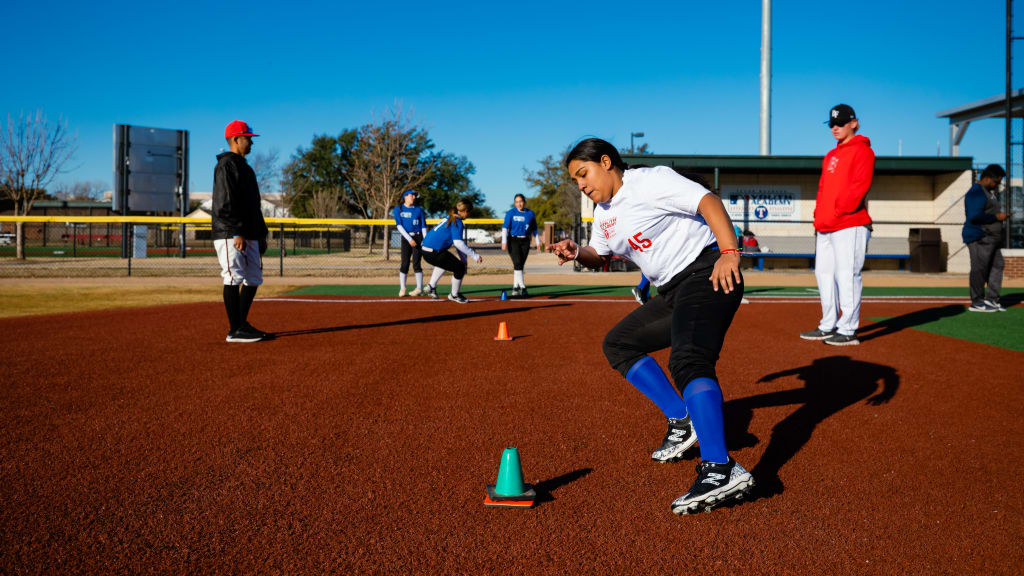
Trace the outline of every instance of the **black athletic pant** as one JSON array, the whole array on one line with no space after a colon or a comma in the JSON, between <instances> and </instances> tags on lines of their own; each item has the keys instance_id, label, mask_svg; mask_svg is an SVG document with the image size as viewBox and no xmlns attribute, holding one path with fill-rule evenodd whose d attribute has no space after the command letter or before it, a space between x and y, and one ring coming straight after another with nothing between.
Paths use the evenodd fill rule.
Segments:
<instances>
[{"instance_id":1,"label":"black athletic pant","mask_svg":"<svg viewBox=\"0 0 1024 576\"><path fill-rule=\"evenodd\" d=\"M509 237L507 244L507 250L511 258L513 264L514 270L523 271L530 249L530 242L528 237L521 238Z\"/></svg>"},{"instance_id":2,"label":"black athletic pant","mask_svg":"<svg viewBox=\"0 0 1024 576\"><path fill-rule=\"evenodd\" d=\"M680 394L688 383L696 378L705 377L717 380L715 367L727 331L742 299L743 284L734 285L734 290L725 295L721 286L715 292L709 279L720 252L710 246L689 266L659 288L656 296L623 318L606 336L603 343L603 350L611 366L625 376L629 369L640 359L651 352L671 347L669 370Z\"/></svg>"},{"instance_id":3,"label":"black athletic pant","mask_svg":"<svg viewBox=\"0 0 1024 576\"><path fill-rule=\"evenodd\" d=\"M421 247L423 238L421 234L411 234L412 238L417 242L416 246L410 245L403 235L401 238L401 256L400 273L407 274L409 269L410 259L411 259L414 272L422 272L421 259L422 251Z\"/></svg>"},{"instance_id":4,"label":"black athletic pant","mask_svg":"<svg viewBox=\"0 0 1024 576\"><path fill-rule=\"evenodd\" d=\"M457 257L450 252L446 250L444 251L423 251L423 257L429 264L443 269L452 273L455 278L461 280L465 275L468 267Z\"/></svg>"},{"instance_id":5,"label":"black athletic pant","mask_svg":"<svg viewBox=\"0 0 1024 576\"><path fill-rule=\"evenodd\" d=\"M1003 273L1005 264L1000 250L1002 243L1000 238L994 237L985 237L979 240L967 244L970 260L969 289L972 304L979 305L986 299L998 301L1000 296Z\"/></svg>"}]
</instances>

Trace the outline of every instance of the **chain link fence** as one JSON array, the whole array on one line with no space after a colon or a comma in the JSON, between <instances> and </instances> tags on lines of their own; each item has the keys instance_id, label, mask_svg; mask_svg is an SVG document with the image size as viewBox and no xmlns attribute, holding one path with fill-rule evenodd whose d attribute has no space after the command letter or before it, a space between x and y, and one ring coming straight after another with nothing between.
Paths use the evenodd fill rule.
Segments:
<instances>
[{"instance_id":1,"label":"chain link fence","mask_svg":"<svg viewBox=\"0 0 1024 576\"><path fill-rule=\"evenodd\" d=\"M209 222L184 218L101 217L1 217L0 222L0 277L191 276L215 276L220 273ZM281 276L367 277L386 275L398 270L400 260L400 234L390 220L321 220L288 218L267 220L270 231L267 250L263 257L264 277ZM500 249L502 219L466 219L466 240L469 245L485 254ZM23 228L25 259L16 256L15 222L21 220ZM505 272L507 258L485 259L484 265Z\"/></svg>"}]
</instances>

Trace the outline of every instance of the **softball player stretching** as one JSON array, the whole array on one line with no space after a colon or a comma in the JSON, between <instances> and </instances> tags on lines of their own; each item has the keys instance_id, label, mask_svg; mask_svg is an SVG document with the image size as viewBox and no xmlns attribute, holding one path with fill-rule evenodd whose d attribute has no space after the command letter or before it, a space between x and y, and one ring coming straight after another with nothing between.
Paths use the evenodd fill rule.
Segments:
<instances>
[{"instance_id":1,"label":"softball player stretching","mask_svg":"<svg viewBox=\"0 0 1024 576\"><path fill-rule=\"evenodd\" d=\"M424 259L434 267L430 281L424 290L424 294L437 300L436 285L446 270L453 273L451 292L448 296L449 300L464 304L470 301L460 293L462 280L467 271L466 258L473 258L476 263L482 262L482 257L469 247L463 240L464 220L472 209L472 204L466 200L460 200L454 209L450 209L448 216L426 235L422 246ZM458 259L447 249L454 245L459 253Z\"/></svg>"},{"instance_id":2,"label":"softball player stretching","mask_svg":"<svg viewBox=\"0 0 1024 576\"><path fill-rule=\"evenodd\" d=\"M261 209L261 201L255 173L245 160L252 147L252 137L257 136L246 123L235 120L226 127L225 134L230 150L217 156L218 162L214 172L212 219L212 235L218 259L222 269L223 298L230 326L226 342L255 342L268 339L273 336L253 327L246 319L258 287L262 282L262 254L266 251L268 230Z\"/></svg>"},{"instance_id":3,"label":"softball player stretching","mask_svg":"<svg viewBox=\"0 0 1024 576\"><path fill-rule=\"evenodd\" d=\"M728 455L725 442L721 391L715 369L724 338L743 296L739 245L721 200L707 189L667 167L628 169L613 145L595 137L581 141L565 158L568 171L582 192L596 203L590 245L581 248L569 239L548 247L563 263L574 260L587 267L598 269L614 254L630 258L658 289L657 295L622 319L605 337L602 348L610 364L663 411L669 426L661 447L651 455L655 461L667 462L679 459L686 450L699 440L701 460L697 467L697 478L688 492L673 502L670 509L678 515L709 509L743 497L754 485L753 476ZM671 347L669 365L675 388L649 353Z\"/></svg>"}]
</instances>

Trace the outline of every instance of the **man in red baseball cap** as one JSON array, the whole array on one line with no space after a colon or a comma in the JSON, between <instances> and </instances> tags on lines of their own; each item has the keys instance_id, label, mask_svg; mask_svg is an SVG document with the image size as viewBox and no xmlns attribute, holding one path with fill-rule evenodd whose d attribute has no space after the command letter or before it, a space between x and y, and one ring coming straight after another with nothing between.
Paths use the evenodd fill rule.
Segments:
<instances>
[{"instance_id":1,"label":"man in red baseball cap","mask_svg":"<svg viewBox=\"0 0 1024 576\"><path fill-rule=\"evenodd\" d=\"M214 174L212 222L212 237L222 271L224 303L230 326L226 342L255 342L268 339L273 335L258 330L248 323L247 316L258 287L262 282L262 256L266 251L268 230L261 209L261 200L255 173L245 160L252 147L252 137L259 136L244 122L236 120L226 125L225 134L230 150L217 156L218 161Z\"/></svg>"}]
</instances>

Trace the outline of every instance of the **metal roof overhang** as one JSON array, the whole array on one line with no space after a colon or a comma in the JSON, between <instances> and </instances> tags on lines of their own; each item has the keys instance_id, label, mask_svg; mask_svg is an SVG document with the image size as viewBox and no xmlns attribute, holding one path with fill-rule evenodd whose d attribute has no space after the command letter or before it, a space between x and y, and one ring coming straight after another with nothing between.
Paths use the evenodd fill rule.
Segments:
<instances>
[{"instance_id":1,"label":"metal roof overhang","mask_svg":"<svg viewBox=\"0 0 1024 576\"><path fill-rule=\"evenodd\" d=\"M823 156L714 156L692 155L634 155L626 154L621 157L628 165L662 165L689 169L698 172L712 172L717 168L720 173L780 173L821 174ZM930 175L965 171L972 169L972 157L945 157L877 156L875 163L875 174L915 174Z\"/></svg>"},{"instance_id":2,"label":"metal roof overhang","mask_svg":"<svg viewBox=\"0 0 1024 576\"><path fill-rule=\"evenodd\" d=\"M1000 95L945 110L937 113L937 118L949 118L951 124L957 124L990 118L1005 118L1006 98L1005 93ZM1011 93L1011 117L1024 117L1024 89L1019 89Z\"/></svg>"}]
</instances>

